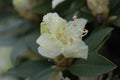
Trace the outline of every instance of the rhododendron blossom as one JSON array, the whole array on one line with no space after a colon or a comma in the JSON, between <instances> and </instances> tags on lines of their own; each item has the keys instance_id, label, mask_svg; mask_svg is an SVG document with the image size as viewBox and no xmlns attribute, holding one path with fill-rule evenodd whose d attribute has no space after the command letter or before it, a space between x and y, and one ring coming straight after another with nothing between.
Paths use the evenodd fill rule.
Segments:
<instances>
[{"instance_id":1,"label":"rhododendron blossom","mask_svg":"<svg viewBox=\"0 0 120 80\"><path fill-rule=\"evenodd\" d=\"M39 38L37 39L37 43L41 46L38 49L39 53L43 56L50 58L54 58L62 54L65 58L69 58L71 57L76 58L80 58L87 59L88 53L88 47L84 42L82 39L82 38L87 32L88 31L84 29L84 28L87 22L87 20L83 18L78 19L76 18L75 17L73 21L70 21L68 22L62 18L56 13L49 13L43 17L43 22L41 24L41 34Z\"/></svg>"}]
</instances>

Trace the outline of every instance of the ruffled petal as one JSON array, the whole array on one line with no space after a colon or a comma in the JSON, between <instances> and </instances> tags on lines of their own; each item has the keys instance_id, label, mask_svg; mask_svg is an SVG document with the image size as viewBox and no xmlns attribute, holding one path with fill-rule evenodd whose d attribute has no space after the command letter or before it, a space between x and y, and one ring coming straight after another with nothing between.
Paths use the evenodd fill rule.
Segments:
<instances>
[{"instance_id":1,"label":"ruffled petal","mask_svg":"<svg viewBox=\"0 0 120 80\"><path fill-rule=\"evenodd\" d=\"M64 51L63 45L60 41L55 39L49 34L43 34L38 38L37 42L40 46L38 49L39 52L42 56L50 58L54 58L59 55Z\"/></svg>"},{"instance_id":2,"label":"ruffled petal","mask_svg":"<svg viewBox=\"0 0 120 80\"><path fill-rule=\"evenodd\" d=\"M43 22L45 22L46 26L50 31L54 36L57 32L57 29L61 27L66 26L67 22L67 21L62 18L56 13L49 13L43 17Z\"/></svg>"},{"instance_id":3,"label":"ruffled petal","mask_svg":"<svg viewBox=\"0 0 120 80\"><path fill-rule=\"evenodd\" d=\"M68 24L67 32L68 30L68 35L75 37L76 36L77 37L82 36L82 35L84 31L83 31L87 22L87 20L83 18L79 18L81 19L76 19L73 21L69 21Z\"/></svg>"},{"instance_id":4,"label":"ruffled petal","mask_svg":"<svg viewBox=\"0 0 120 80\"><path fill-rule=\"evenodd\" d=\"M65 46L65 51L64 49L63 55L67 58L72 57L76 58L80 58L87 59L88 55L88 46L80 39L76 39L74 42Z\"/></svg>"}]
</instances>

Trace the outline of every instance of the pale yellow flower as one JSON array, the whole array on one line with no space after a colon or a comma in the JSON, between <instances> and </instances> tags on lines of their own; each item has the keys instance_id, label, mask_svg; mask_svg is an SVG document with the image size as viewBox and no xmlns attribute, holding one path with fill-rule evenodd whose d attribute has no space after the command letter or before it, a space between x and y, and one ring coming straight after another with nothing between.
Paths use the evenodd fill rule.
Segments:
<instances>
[{"instance_id":1,"label":"pale yellow flower","mask_svg":"<svg viewBox=\"0 0 120 80\"><path fill-rule=\"evenodd\" d=\"M37 43L41 46L38 49L39 53L43 56L50 58L54 58L60 55L60 54L64 55L65 58L71 58L69 57L78 58L82 58L87 59L88 53L88 47L84 42L83 40L82 42L82 37L85 35L82 33L85 33L84 28L87 21L87 20L82 18L78 19L74 19L74 21L70 21L68 22L62 18L56 13L49 13L43 17L43 22L41 24L41 36L37 39Z\"/></svg>"}]
</instances>

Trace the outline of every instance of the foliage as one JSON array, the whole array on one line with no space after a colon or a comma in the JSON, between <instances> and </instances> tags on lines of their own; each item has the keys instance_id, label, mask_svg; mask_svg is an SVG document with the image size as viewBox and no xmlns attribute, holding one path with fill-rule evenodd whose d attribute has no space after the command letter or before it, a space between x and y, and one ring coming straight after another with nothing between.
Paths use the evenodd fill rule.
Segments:
<instances>
[{"instance_id":1,"label":"foliage","mask_svg":"<svg viewBox=\"0 0 120 80\"><path fill-rule=\"evenodd\" d=\"M39 27L43 17L47 13L52 12L56 12L62 17L69 21L71 20L74 15L76 15L79 19L79 17L86 18L88 21L86 27L89 31L87 36L83 38L85 42L88 45L89 49L89 53L88 60L78 59L74 59L73 63L68 67L66 72L63 71L63 74L68 74L64 76L73 76L71 77L78 76L76 77L83 76L87 77L89 76L104 75L102 74L107 73L114 70L117 66L113 63L109 59L111 59L106 54L110 55L112 54L113 55L115 49L113 49L112 53L110 50L112 45L113 48L115 42L117 43L116 44L120 45L119 39L120 40L119 34L120 36L120 1L118 0L110 0L109 3L109 14L105 19L101 18L100 14L97 15L99 16L94 16L87 5L87 0L66 0L59 4L53 9L52 6L52 0L35 0L37 1L33 6L29 6L31 7L30 12L34 14L35 16L31 18L26 18L27 14L25 13L21 15L16 11L15 6L13 6L13 1L11 0L6 1L0 0L0 45L11 45L14 47L12 52L11 55L11 60L14 66L13 68L9 69L7 73L10 75L15 76L22 80L24 79L35 80L47 80L51 75L53 71L51 67L55 65L52 61L48 61L48 59L43 57L39 54L37 50L38 46L36 43L36 39L40 36L40 27ZM120 58L120 55L116 53L117 57ZM118 38L118 40L113 38L113 36ZM113 80L114 77L110 79L111 80ZM118 32L114 31L118 30Z\"/></svg>"}]
</instances>

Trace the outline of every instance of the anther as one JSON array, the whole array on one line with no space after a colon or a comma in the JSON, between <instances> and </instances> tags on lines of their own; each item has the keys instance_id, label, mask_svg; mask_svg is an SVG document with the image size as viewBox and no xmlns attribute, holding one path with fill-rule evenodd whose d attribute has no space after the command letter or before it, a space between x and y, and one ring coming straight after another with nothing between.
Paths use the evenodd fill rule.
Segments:
<instances>
[{"instance_id":1,"label":"anther","mask_svg":"<svg viewBox=\"0 0 120 80\"><path fill-rule=\"evenodd\" d=\"M84 31L82 35L82 37L86 35L87 35L88 31L87 29L84 29Z\"/></svg>"},{"instance_id":2,"label":"anther","mask_svg":"<svg viewBox=\"0 0 120 80\"><path fill-rule=\"evenodd\" d=\"M78 16L73 16L73 20L75 20L77 17Z\"/></svg>"},{"instance_id":3,"label":"anther","mask_svg":"<svg viewBox=\"0 0 120 80\"><path fill-rule=\"evenodd\" d=\"M73 21L74 19L73 24L73 26L76 27L77 26L75 20L76 18L77 20L77 16L73 16Z\"/></svg>"}]
</instances>

